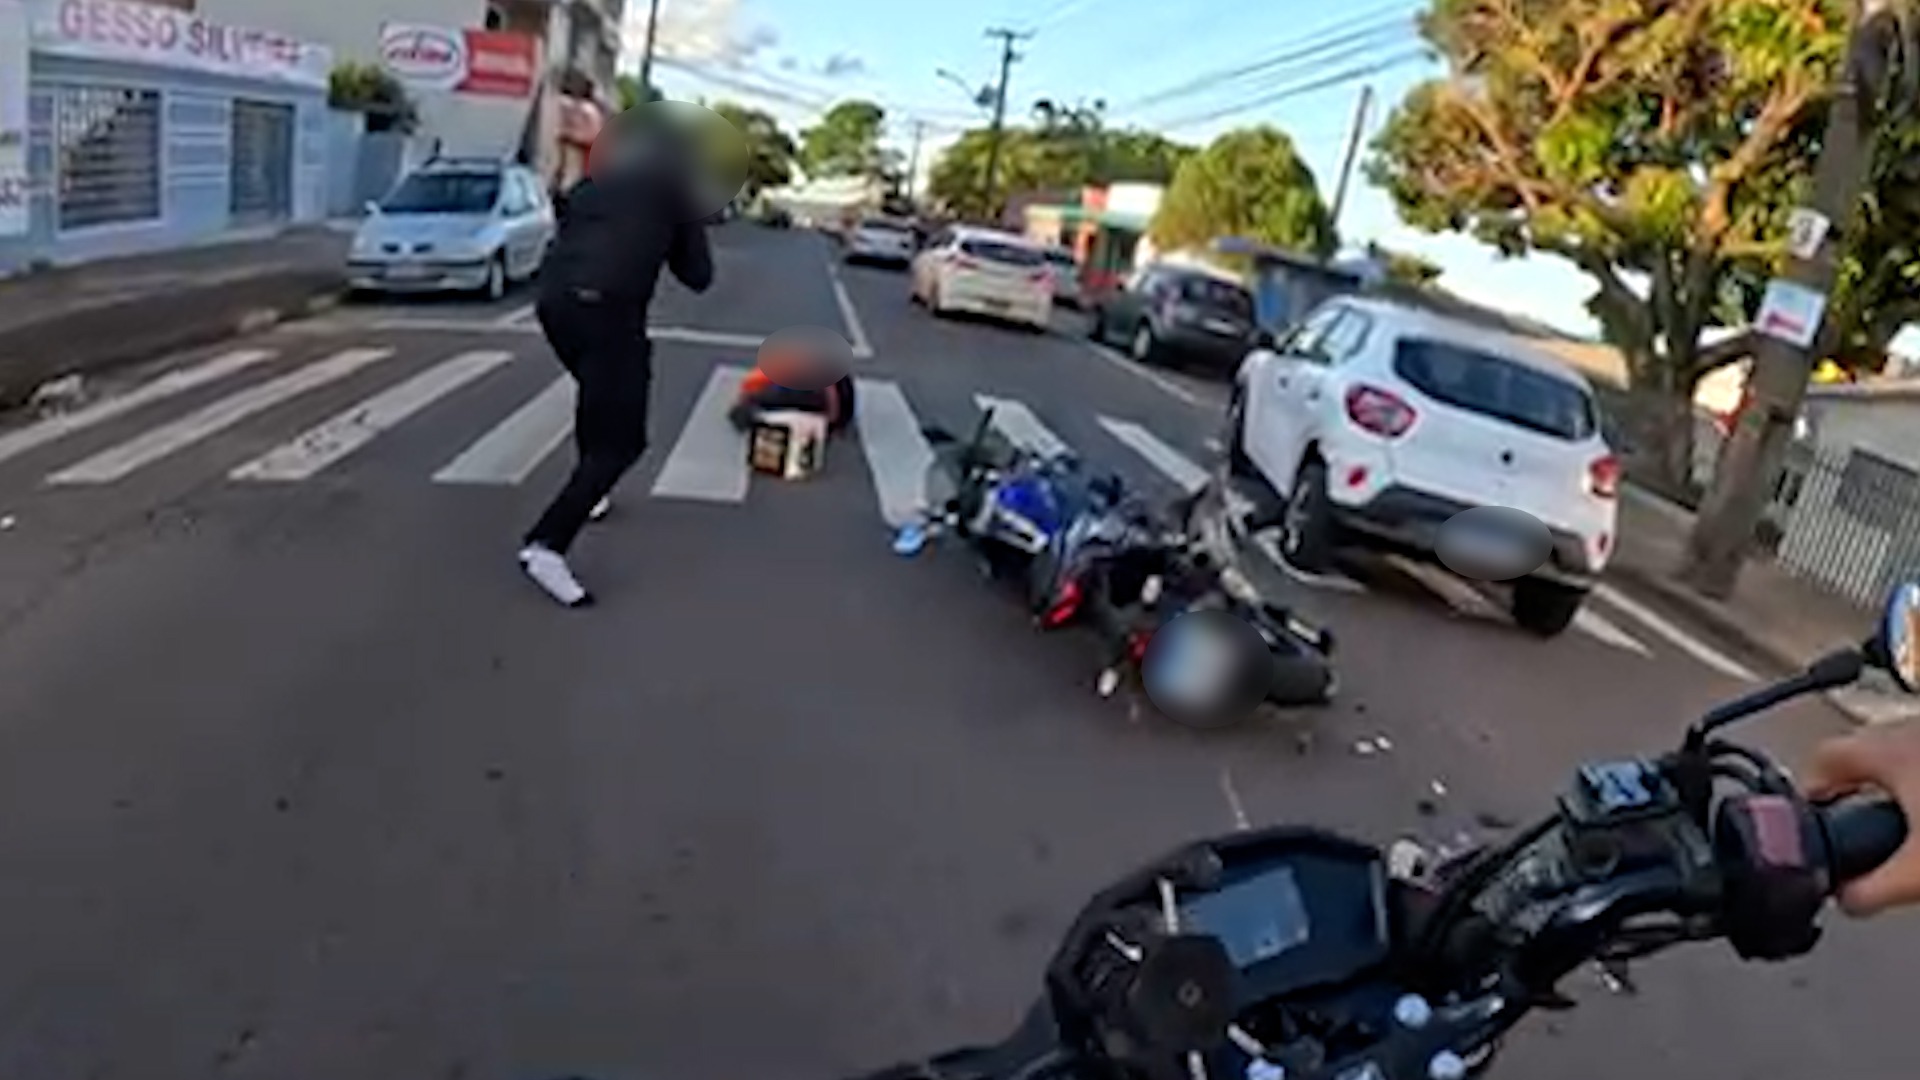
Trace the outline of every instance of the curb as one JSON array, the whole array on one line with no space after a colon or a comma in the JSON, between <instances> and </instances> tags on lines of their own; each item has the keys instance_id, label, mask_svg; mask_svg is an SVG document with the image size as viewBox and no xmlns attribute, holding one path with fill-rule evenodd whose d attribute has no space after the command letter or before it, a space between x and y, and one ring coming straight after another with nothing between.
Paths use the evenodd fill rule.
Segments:
<instances>
[{"instance_id":1,"label":"curb","mask_svg":"<svg viewBox=\"0 0 1920 1080\"><path fill-rule=\"evenodd\" d=\"M1607 575L1618 583L1650 593L1729 642L1759 658L1782 673L1802 670L1811 658L1796 655L1769 642L1718 607L1713 601L1700 597L1659 574L1626 564L1615 564ZM1826 701L1857 725L1867 726L1920 718L1920 700L1902 694L1877 692L1864 684L1823 693Z\"/></svg>"},{"instance_id":2,"label":"curb","mask_svg":"<svg viewBox=\"0 0 1920 1080\"><path fill-rule=\"evenodd\" d=\"M0 409L26 401L40 384L73 375L89 377L178 351L202 347L326 312L341 303L345 285L336 276L305 273L260 279L247 285L198 290L165 291L55 316L0 334Z\"/></svg>"}]
</instances>

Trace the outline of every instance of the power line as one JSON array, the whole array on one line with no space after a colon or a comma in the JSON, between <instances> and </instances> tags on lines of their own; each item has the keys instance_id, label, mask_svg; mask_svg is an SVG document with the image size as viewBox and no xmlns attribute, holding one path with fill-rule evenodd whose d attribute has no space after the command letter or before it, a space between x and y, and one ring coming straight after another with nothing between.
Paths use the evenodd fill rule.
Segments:
<instances>
[{"instance_id":1,"label":"power line","mask_svg":"<svg viewBox=\"0 0 1920 1080\"><path fill-rule=\"evenodd\" d=\"M1287 87L1273 93L1161 125L1162 130L1171 131L1198 126L1231 116L1261 108L1301 95L1357 81L1429 56L1427 48L1418 48L1403 51L1378 61L1350 67L1336 73Z\"/></svg>"},{"instance_id":2,"label":"power line","mask_svg":"<svg viewBox=\"0 0 1920 1080\"><path fill-rule=\"evenodd\" d=\"M1354 62L1377 58L1386 46L1406 43L1391 37L1362 42L1335 49L1331 49L1283 69L1265 73L1235 88L1235 96L1241 99L1291 85L1304 79L1313 78L1330 71L1345 68Z\"/></svg>"},{"instance_id":3,"label":"power line","mask_svg":"<svg viewBox=\"0 0 1920 1080\"><path fill-rule=\"evenodd\" d=\"M832 99L830 95L819 95L810 98L793 92L754 83L734 75L720 72L694 64L660 55L655 62L660 66L672 68L701 80L741 92L815 111L825 109Z\"/></svg>"},{"instance_id":4,"label":"power line","mask_svg":"<svg viewBox=\"0 0 1920 1080\"><path fill-rule=\"evenodd\" d=\"M1035 30L1049 26L1070 17L1091 4L1095 0L1064 0L1029 24L1030 28Z\"/></svg>"},{"instance_id":5,"label":"power line","mask_svg":"<svg viewBox=\"0 0 1920 1080\"><path fill-rule=\"evenodd\" d=\"M1413 29L1412 10L1397 2L1393 7L1357 16L1297 40L1293 47L1262 59L1212 71L1122 105L1122 111L1133 111L1198 93L1260 73L1314 59L1316 55L1331 49L1351 48L1361 43L1378 44L1377 38L1396 36Z\"/></svg>"}]
</instances>

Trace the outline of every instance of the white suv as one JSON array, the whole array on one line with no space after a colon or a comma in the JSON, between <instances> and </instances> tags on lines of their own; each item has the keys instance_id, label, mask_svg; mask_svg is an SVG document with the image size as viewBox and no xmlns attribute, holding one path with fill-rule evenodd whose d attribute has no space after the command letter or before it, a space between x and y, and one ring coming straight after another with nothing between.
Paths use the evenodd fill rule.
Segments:
<instances>
[{"instance_id":1,"label":"white suv","mask_svg":"<svg viewBox=\"0 0 1920 1080\"><path fill-rule=\"evenodd\" d=\"M1272 349L1250 352L1238 372L1228 414L1229 456L1235 473L1262 479L1277 497L1281 552L1302 571L1324 570L1337 543L1363 544L1433 560L1438 527L1464 508L1501 505L1524 511L1548 526L1553 554L1542 567L1514 583L1511 609L1516 622L1537 634L1555 635L1569 625L1614 548L1620 464L1604 440L1592 390L1580 375L1522 340L1431 313L1372 299L1345 297L1325 302Z\"/></svg>"}]
</instances>

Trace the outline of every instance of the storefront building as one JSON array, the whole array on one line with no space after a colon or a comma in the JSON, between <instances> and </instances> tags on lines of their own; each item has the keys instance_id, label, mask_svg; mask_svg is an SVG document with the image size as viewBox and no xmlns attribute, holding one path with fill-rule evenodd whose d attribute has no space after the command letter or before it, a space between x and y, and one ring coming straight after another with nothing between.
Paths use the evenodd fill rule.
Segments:
<instances>
[{"instance_id":1,"label":"storefront building","mask_svg":"<svg viewBox=\"0 0 1920 1080\"><path fill-rule=\"evenodd\" d=\"M320 219L325 213L327 79L332 59L327 50L275 32L223 25L185 11L126 0L0 0L0 8L18 5L25 41L8 41L6 17L0 13L0 83L1 104L24 91L24 213L0 214L0 276L30 267L162 250ZM6 147L0 144L0 188L5 186ZM5 128L6 106L0 105L0 130Z\"/></svg>"}]
</instances>

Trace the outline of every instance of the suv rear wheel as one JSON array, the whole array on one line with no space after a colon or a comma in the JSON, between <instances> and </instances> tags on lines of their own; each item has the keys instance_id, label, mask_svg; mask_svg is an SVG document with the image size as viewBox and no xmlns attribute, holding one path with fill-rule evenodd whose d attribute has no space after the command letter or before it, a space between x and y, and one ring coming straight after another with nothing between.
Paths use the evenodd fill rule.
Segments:
<instances>
[{"instance_id":1,"label":"suv rear wheel","mask_svg":"<svg viewBox=\"0 0 1920 1080\"><path fill-rule=\"evenodd\" d=\"M1283 512L1280 541L1281 552L1295 569L1308 573L1322 573L1331 567L1333 551L1333 525L1328 495L1326 465L1317 459L1310 459L1303 464L1289 491Z\"/></svg>"},{"instance_id":2,"label":"suv rear wheel","mask_svg":"<svg viewBox=\"0 0 1920 1080\"><path fill-rule=\"evenodd\" d=\"M1511 613L1516 623L1526 630L1543 637L1557 636L1571 624L1587 595L1588 590L1533 578L1525 578L1515 583L1512 594Z\"/></svg>"},{"instance_id":3,"label":"suv rear wheel","mask_svg":"<svg viewBox=\"0 0 1920 1080\"><path fill-rule=\"evenodd\" d=\"M1144 320L1138 325L1131 343L1131 356L1137 362L1143 364L1151 364L1157 361L1160 349L1150 324Z\"/></svg>"},{"instance_id":4,"label":"suv rear wheel","mask_svg":"<svg viewBox=\"0 0 1920 1080\"><path fill-rule=\"evenodd\" d=\"M1225 438L1229 469L1232 474L1244 476L1254 475L1255 470L1245 450L1244 437L1244 392L1236 385L1227 410Z\"/></svg>"}]
</instances>

